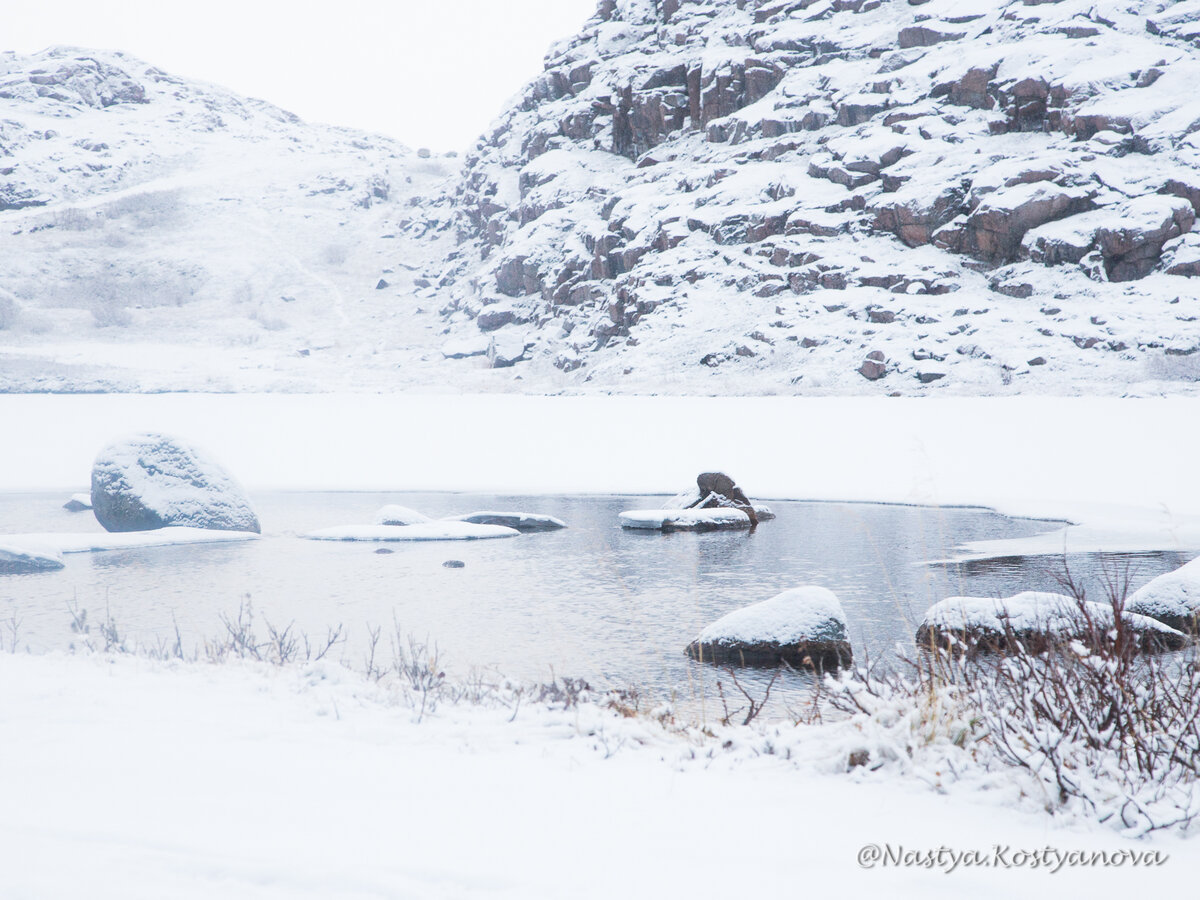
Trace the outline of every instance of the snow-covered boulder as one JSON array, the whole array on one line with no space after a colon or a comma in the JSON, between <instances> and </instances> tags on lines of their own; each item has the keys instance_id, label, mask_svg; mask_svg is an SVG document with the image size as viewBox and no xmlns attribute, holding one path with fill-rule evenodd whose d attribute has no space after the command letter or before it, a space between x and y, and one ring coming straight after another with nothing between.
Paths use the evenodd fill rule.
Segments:
<instances>
[{"instance_id":1,"label":"snow-covered boulder","mask_svg":"<svg viewBox=\"0 0 1200 900\"><path fill-rule=\"evenodd\" d=\"M28 546L0 541L0 574L22 574L58 570L65 567L60 553L52 547L36 546Z\"/></svg>"},{"instance_id":2,"label":"snow-covered boulder","mask_svg":"<svg viewBox=\"0 0 1200 900\"><path fill-rule=\"evenodd\" d=\"M1174 571L1158 576L1131 595L1127 600L1125 608L1127 612L1150 617L1178 630L1194 634L1200 633L1200 557Z\"/></svg>"},{"instance_id":3,"label":"snow-covered boulder","mask_svg":"<svg viewBox=\"0 0 1200 900\"><path fill-rule=\"evenodd\" d=\"M98 453L92 469L91 501L97 520L109 532L143 531L170 526L186 526L207 529L261 533L259 520L243 489L229 473L199 450L173 438L159 434L138 434L112 443Z\"/></svg>"},{"instance_id":4,"label":"snow-covered boulder","mask_svg":"<svg viewBox=\"0 0 1200 900\"><path fill-rule=\"evenodd\" d=\"M474 524L503 526L523 532L534 532L558 530L566 527L566 523L556 517L530 513L494 511L479 511L464 515L448 517L443 521L460 521Z\"/></svg>"},{"instance_id":5,"label":"snow-covered boulder","mask_svg":"<svg viewBox=\"0 0 1200 900\"><path fill-rule=\"evenodd\" d=\"M80 512L93 509L90 494L82 493L76 493L71 495L67 502L63 504L63 509L72 512Z\"/></svg>"},{"instance_id":6,"label":"snow-covered boulder","mask_svg":"<svg viewBox=\"0 0 1200 900\"><path fill-rule=\"evenodd\" d=\"M835 594L826 588L809 585L788 590L769 599L734 611L707 626L686 649L686 654L697 660L725 664L757 666L773 666L785 663L798 668L832 669L852 663L852 652L848 639L845 613Z\"/></svg>"},{"instance_id":7,"label":"snow-covered boulder","mask_svg":"<svg viewBox=\"0 0 1200 900\"><path fill-rule=\"evenodd\" d=\"M689 531L743 530L751 527L750 517L742 510L730 508L694 508L690 509L644 509L621 512L619 518L622 527L630 530Z\"/></svg>"},{"instance_id":8,"label":"snow-covered boulder","mask_svg":"<svg viewBox=\"0 0 1200 900\"><path fill-rule=\"evenodd\" d=\"M1110 605L1090 601L1080 602L1066 595L1044 592L1026 591L1008 598L952 597L935 604L927 611L916 633L916 640L919 646L961 647L971 652L1007 652L1015 642L1032 652L1041 652L1068 641L1078 640L1087 645L1097 644L1114 626L1114 614ZM1188 642L1187 636L1152 618L1126 611L1123 617L1125 627L1131 629L1139 649L1148 652L1182 649Z\"/></svg>"},{"instance_id":9,"label":"snow-covered boulder","mask_svg":"<svg viewBox=\"0 0 1200 900\"><path fill-rule=\"evenodd\" d=\"M427 523L433 520L423 514L410 508L400 505L391 504L383 507L376 513L375 525L404 526Z\"/></svg>"},{"instance_id":10,"label":"snow-covered boulder","mask_svg":"<svg viewBox=\"0 0 1200 900\"><path fill-rule=\"evenodd\" d=\"M310 540L384 542L431 541L451 541L502 538L519 536L520 532L515 529L492 525L481 525L464 522L442 521L401 526L381 525L351 525L328 528L306 534L305 538Z\"/></svg>"}]
</instances>

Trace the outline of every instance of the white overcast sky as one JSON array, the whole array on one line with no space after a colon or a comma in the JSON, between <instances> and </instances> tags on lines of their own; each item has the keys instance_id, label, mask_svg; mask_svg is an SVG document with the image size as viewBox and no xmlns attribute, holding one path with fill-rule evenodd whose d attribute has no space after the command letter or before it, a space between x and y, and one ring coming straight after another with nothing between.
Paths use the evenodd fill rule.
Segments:
<instances>
[{"instance_id":1,"label":"white overcast sky","mask_svg":"<svg viewBox=\"0 0 1200 900\"><path fill-rule=\"evenodd\" d=\"M173 74L215 82L240 93L264 99L309 119L387 133L411 145L443 150L463 150L480 134L522 84L540 71L544 52L552 41L574 33L596 7L596 0L294 0L286 3L255 0L116 0L107 4L90 0L11 0L0 17L0 49L28 53L57 43L128 51Z\"/></svg>"}]
</instances>

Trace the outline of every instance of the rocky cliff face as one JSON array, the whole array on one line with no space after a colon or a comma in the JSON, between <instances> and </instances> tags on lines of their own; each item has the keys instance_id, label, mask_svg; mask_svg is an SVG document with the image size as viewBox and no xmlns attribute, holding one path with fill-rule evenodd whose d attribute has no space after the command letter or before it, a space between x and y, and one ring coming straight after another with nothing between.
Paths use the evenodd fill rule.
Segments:
<instances>
[{"instance_id":1,"label":"rocky cliff face","mask_svg":"<svg viewBox=\"0 0 1200 900\"><path fill-rule=\"evenodd\" d=\"M487 353L493 367L520 363L529 376L630 389L967 392L1124 390L1199 379L1200 235L1193 232L1200 197L1200 3L1085 0L603 0L580 34L550 50L544 70L467 159L455 193L462 249L442 282L452 295L444 310L455 356Z\"/></svg>"}]
</instances>

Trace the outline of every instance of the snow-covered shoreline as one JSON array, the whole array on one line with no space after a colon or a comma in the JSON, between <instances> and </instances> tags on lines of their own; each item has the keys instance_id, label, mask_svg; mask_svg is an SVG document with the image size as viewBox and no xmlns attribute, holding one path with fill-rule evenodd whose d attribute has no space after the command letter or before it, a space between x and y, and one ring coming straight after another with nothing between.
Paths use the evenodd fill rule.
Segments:
<instances>
[{"instance_id":1,"label":"snow-covered shoreline","mask_svg":"<svg viewBox=\"0 0 1200 900\"><path fill-rule=\"evenodd\" d=\"M0 445L0 491L73 490L86 483L94 453L115 434L141 430L163 431L195 440L217 455L250 490L429 490L507 494L670 494L688 486L700 470L728 470L756 498L989 507L1007 515L1074 522L1069 549L1142 550L1200 548L1200 482L1187 477L1200 437L1200 398L1137 399L1028 397L951 399L870 398L573 396L396 394L236 395L172 394L168 395L0 395L0 416L10 437ZM971 549L974 556L1003 552L1062 552L1062 534L1019 546Z\"/></svg>"},{"instance_id":2,"label":"snow-covered shoreline","mask_svg":"<svg viewBox=\"0 0 1200 900\"><path fill-rule=\"evenodd\" d=\"M563 709L528 703L518 711L457 703L421 719L388 690L329 662L276 668L239 662L220 665L156 662L124 655L33 656L0 654L0 766L14 774L0 818L6 896L297 898L301 897L556 898L658 897L767 892L802 875L807 887L927 897L1042 895L1065 888L1083 897L1124 897L1131 891L1176 890L1200 877L1200 859L1182 839L1163 833L1133 842L1102 826L1020 812L1017 788L945 778L938 794L909 779L837 773L818 761L847 736L829 732L790 745L802 758L762 753L763 736L750 728L726 729L705 744L673 737L646 717L627 719L590 704ZM1162 866L1109 868L1025 868L859 867L858 852L867 844L918 851L1058 850L1160 852L1168 858Z\"/></svg>"}]
</instances>

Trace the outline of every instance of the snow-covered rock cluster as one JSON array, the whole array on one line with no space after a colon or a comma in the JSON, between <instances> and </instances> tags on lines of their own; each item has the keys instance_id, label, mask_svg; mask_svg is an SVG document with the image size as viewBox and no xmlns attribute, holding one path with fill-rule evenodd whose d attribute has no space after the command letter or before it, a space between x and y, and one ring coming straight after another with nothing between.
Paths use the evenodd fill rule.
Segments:
<instances>
[{"instance_id":1,"label":"snow-covered rock cluster","mask_svg":"<svg viewBox=\"0 0 1200 900\"><path fill-rule=\"evenodd\" d=\"M927 610L916 633L916 644L925 648L954 647L995 652L1010 652L1017 643L1034 652L1041 652L1051 646L1060 646L1073 640L1092 645L1106 640L1116 624L1112 604L1077 600L1066 595L1034 591L1025 591L1009 598L953 597L940 601ZM1147 651L1179 650L1191 642L1184 634L1155 617L1123 609L1122 622L1136 646Z\"/></svg>"},{"instance_id":2,"label":"snow-covered rock cluster","mask_svg":"<svg viewBox=\"0 0 1200 900\"><path fill-rule=\"evenodd\" d=\"M1041 392L1179 388L1200 377L1195 361L1200 238L1192 231L1200 201L1200 69L1195 4L1125 0L737 0L604 0L579 35L550 49L542 76L533 81L466 160L457 195L460 237L475 249L455 260L459 281L444 311L452 330L446 356L462 356L469 343L495 367L528 360L522 374L621 389L838 392Z\"/></svg>"}]
</instances>

